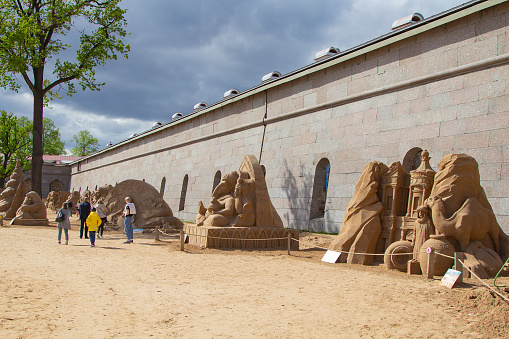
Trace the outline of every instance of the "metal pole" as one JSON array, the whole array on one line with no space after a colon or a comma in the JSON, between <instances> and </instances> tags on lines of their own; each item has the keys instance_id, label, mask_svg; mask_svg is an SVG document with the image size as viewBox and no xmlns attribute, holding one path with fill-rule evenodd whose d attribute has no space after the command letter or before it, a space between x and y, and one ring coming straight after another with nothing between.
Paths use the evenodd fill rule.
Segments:
<instances>
[{"instance_id":1,"label":"metal pole","mask_svg":"<svg viewBox=\"0 0 509 339\"><path fill-rule=\"evenodd\" d=\"M181 230L180 233L180 250L183 251L184 251L184 246L185 234L183 230Z\"/></svg>"}]
</instances>

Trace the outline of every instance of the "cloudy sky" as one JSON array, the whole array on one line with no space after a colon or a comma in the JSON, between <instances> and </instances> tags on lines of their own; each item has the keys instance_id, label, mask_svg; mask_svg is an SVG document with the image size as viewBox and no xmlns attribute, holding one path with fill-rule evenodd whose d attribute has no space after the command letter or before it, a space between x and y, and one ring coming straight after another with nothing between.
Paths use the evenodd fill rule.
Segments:
<instances>
[{"instance_id":1,"label":"cloudy sky","mask_svg":"<svg viewBox=\"0 0 509 339\"><path fill-rule=\"evenodd\" d=\"M55 122L68 149L74 147L70 140L79 130L88 129L100 142L102 148L109 142L117 143L135 133L149 129L155 121L168 122L175 112L190 113L197 102L212 104L222 99L223 93L233 88L243 91L259 84L263 75L276 70L284 74L312 63L315 53L331 46L345 50L390 32L392 21L415 12L421 13L426 18L466 2L466 0L254 0L250 1L218 0L185 1L151 0L122 0L122 6L128 9L126 16L128 23L127 29L131 34L125 41L131 45L129 60L122 59L109 63L106 67L97 69L96 77L99 82L107 82L100 92L79 92L69 98L53 101L43 114ZM32 96L23 83L19 93L0 90L0 109L32 118Z\"/></svg>"}]
</instances>

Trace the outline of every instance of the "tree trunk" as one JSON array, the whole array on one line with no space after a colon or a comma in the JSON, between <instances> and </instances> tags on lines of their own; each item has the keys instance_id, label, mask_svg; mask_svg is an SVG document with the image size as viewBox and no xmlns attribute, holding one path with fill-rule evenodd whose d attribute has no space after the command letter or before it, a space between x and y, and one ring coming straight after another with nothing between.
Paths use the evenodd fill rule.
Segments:
<instances>
[{"instance_id":1,"label":"tree trunk","mask_svg":"<svg viewBox=\"0 0 509 339\"><path fill-rule=\"evenodd\" d=\"M42 159L43 151L43 103L44 95L40 89L40 91L36 90L34 94L33 119L33 141L32 164L31 176L32 184L32 190L36 192L42 197L42 173L43 157Z\"/></svg>"}]
</instances>

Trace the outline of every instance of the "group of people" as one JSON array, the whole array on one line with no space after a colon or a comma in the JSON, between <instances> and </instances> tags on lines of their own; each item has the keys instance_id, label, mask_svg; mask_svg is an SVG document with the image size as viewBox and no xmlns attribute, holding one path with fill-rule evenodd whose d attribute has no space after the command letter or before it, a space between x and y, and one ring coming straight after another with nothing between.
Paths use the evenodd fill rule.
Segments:
<instances>
[{"instance_id":1,"label":"group of people","mask_svg":"<svg viewBox=\"0 0 509 339\"><path fill-rule=\"evenodd\" d=\"M95 239L103 237L104 227L107 220L107 216L108 210L102 200L98 200L96 207L91 206L89 197L86 197L83 202L78 205L77 209L77 213L80 220L80 238L90 239L91 247L95 247ZM65 244L68 245L69 238L68 231L71 227L69 218L72 214L72 202L67 202L63 204L62 208L58 210L57 214L62 220L57 223L58 231L58 243L61 244L62 230L63 230L65 237ZM130 197L126 197L125 200L126 204L123 211L124 221L124 228L127 239L124 243L128 244L133 242L133 218L136 213L136 208Z\"/></svg>"}]
</instances>

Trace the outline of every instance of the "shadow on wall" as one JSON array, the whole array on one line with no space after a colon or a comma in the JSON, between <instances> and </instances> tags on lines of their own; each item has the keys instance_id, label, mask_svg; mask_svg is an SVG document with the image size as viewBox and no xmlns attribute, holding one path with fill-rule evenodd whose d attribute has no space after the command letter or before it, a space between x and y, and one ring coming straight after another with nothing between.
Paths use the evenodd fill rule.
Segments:
<instances>
[{"instance_id":1,"label":"shadow on wall","mask_svg":"<svg viewBox=\"0 0 509 339\"><path fill-rule=\"evenodd\" d=\"M313 184L313 176L307 175L302 164L300 166L300 172L297 176L289 169L285 158L283 167L284 171L283 175L284 181L283 190L287 196L288 205L283 215L283 219L285 219L287 227L308 231L310 228L309 216L310 208L311 195Z\"/></svg>"}]
</instances>

